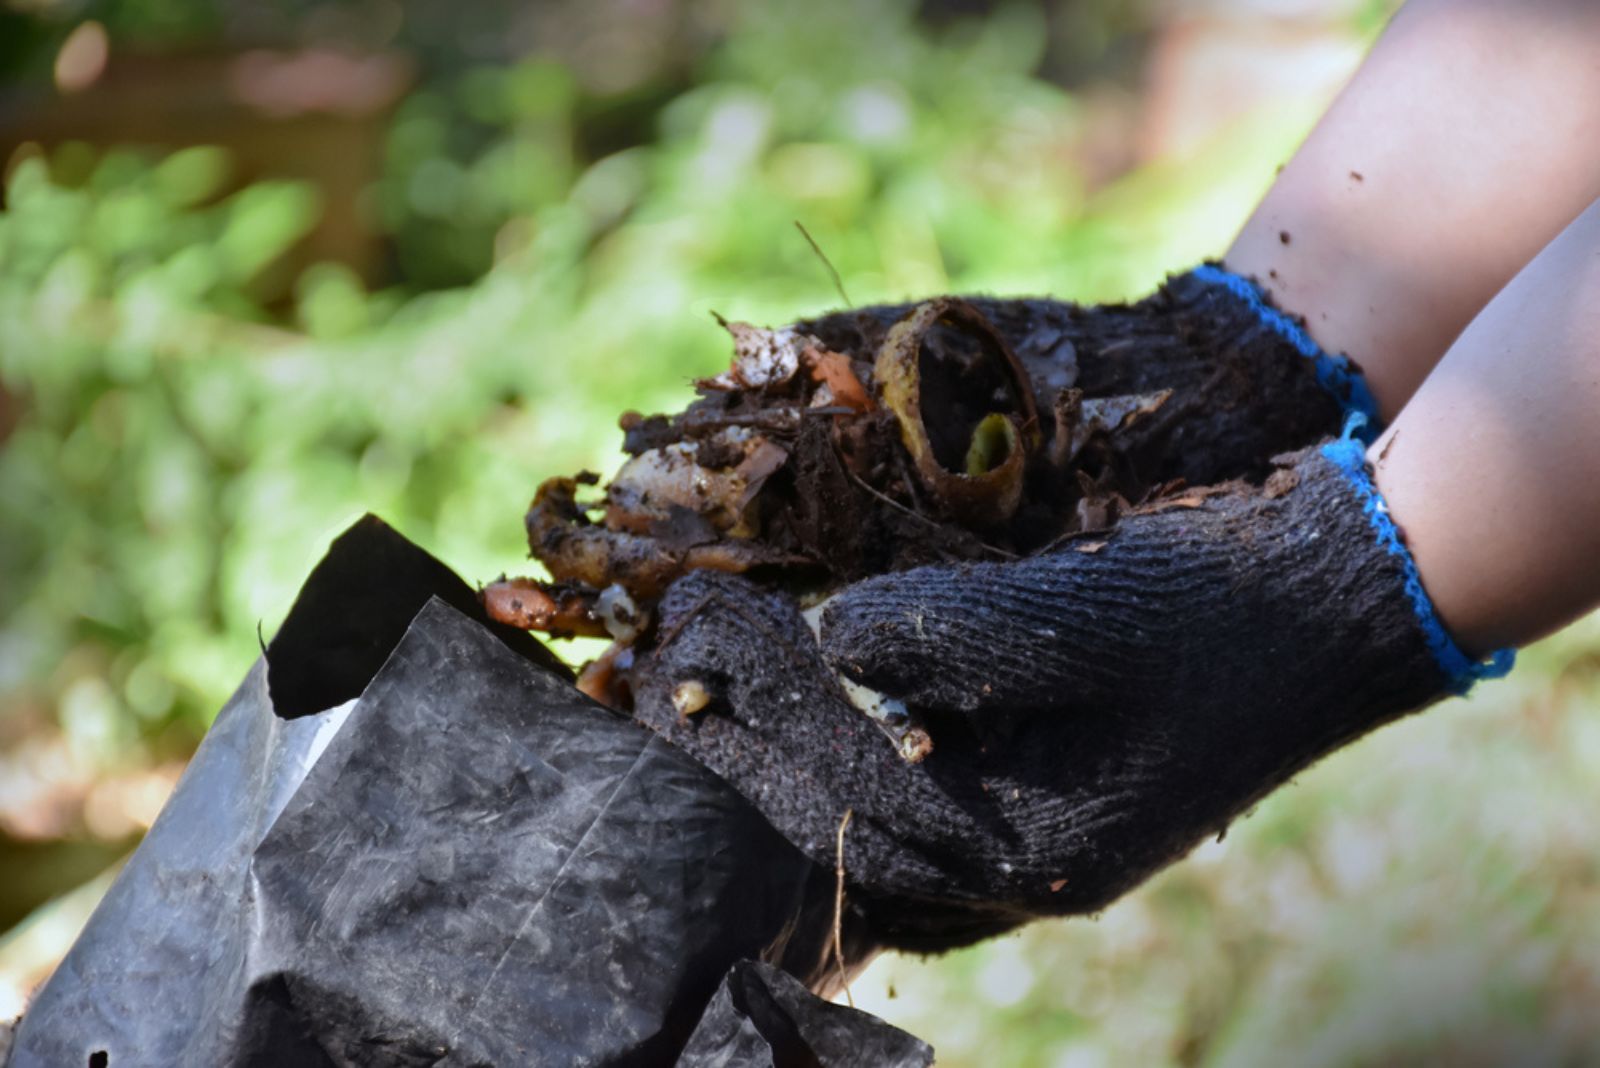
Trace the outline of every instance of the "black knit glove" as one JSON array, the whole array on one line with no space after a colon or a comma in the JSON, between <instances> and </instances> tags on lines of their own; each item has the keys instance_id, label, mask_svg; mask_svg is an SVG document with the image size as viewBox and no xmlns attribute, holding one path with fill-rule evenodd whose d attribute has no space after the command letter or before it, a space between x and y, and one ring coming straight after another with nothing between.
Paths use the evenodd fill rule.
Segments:
<instances>
[{"instance_id":1,"label":"black knit glove","mask_svg":"<svg viewBox=\"0 0 1600 1068\"><path fill-rule=\"evenodd\" d=\"M1458 651L1437 620L1366 469L1360 443L1348 438L1286 458L1262 487L1235 484L1129 516L1097 540L1078 539L1052 554L1014 563L925 568L861 582L829 601L821 620L826 658L860 680L909 700L933 738L933 751L920 763L905 762L873 721L846 703L791 602L724 575L690 574L668 593L653 667L636 698L640 717L730 781L794 842L822 863L832 857L839 819L853 809L844 852L854 896L883 940L913 949L933 949L981 937L1035 916L1096 911L1186 851L1313 760L1376 726L1509 666L1509 654L1482 668ZM672 697L689 680L713 697L704 711L680 716Z\"/></svg>"},{"instance_id":2,"label":"black knit glove","mask_svg":"<svg viewBox=\"0 0 1600 1068\"><path fill-rule=\"evenodd\" d=\"M1132 428L1129 453L1142 480L1151 485L1180 477L1195 486L1237 477L1258 480L1268 473L1272 456L1309 445L1339 431L1349 413L1360 412L1376 432L1377 408L1359 370L1347 358L1322 352L1296 319L1274 308L1268 295L1254 282L1212 263L1171 277L1152 295L1135 303L1086 306L1046 299L965 298L993 324L1030 373L1040 410L1048 412L1061 388L1080 388L1087 398L1173 390L1173 395L1151 420ZM899 303L839 312L795 325L839 352L876 352L890 328L916 306Z\"/></svg>"}]
</instances>

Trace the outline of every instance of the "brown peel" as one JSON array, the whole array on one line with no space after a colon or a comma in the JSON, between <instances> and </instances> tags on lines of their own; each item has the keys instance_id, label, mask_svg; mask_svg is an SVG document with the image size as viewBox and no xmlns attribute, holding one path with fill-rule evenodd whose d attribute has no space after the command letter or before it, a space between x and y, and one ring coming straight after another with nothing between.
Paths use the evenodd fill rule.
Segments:
<instances>
[{"instance_id":1,"label":"brown peel","mask_svg":"<svg viewBox=\"0 0 1600 1068\"><path fill-rule=\"evenodd\" d=\"M634 664L634 651L631 645L618 641L609 646L600 656L583 667L576 684L580 692L607 707L624 711L630 707L632 698L628 675Z\"/></svg>"},{"instance_id":2,"label":"brown peel","mask_svg":"<svg viewBox=\"0 0 1600 1068\"><path fill-rule=\"evenodd\" d=\"M987 526L1005 522L1015 513L1022 500L1027 455L1039 442L1038 418L1032 391L1024 368L986 319L966 302L952 298L943 298L922 304L890 329L877 356L873 374L884 404L896 417L903 443L923 484L955 519L968 525ZM989 412L969 429L969 437L980 432L994 436L994 416L999 415L1010 428L996 439L1003 443L1003 452L989 457L980 473L951 469L939 460L925 420L922 351L925 339L941 322L976 340L985 359L995 365L1007 397L1009 410Z\"/></svg>"},{"instance_id":3,"label":"brown peel","mask_svg":"<svg viewBox=\"0 0 1600 1068\"><path fill-rule=\"evenodd\" d=\"M525 519L533 554L544 564L557 584L570 584L598 591L617 583L639 601L648 602L660 596L675 578L691 569L708 569L740 573L761 565L794 566L808 561L755 539L736 537L717 538L714 529L705 542L668 536L672 518L697 519L696 514L681 508L647 527L651 533L636 533L590 522L585 510L575 501L576 481L558 478L543 482Z\"/></svg>"},{"instance_id":4,"label":"brown peel","mask_svg":"<svg viewBox=\"0 0 1600 1068\"><path fill-rule=\"evenodd\" d=\"M484 588L480 596L487 613L494 621L525 630L536 630L573 636L604 637L607 633L604 623L594 610L593 597L583 592L559 589L530 579L520 578L497 581Z\"/></svg>"}]
</instances>

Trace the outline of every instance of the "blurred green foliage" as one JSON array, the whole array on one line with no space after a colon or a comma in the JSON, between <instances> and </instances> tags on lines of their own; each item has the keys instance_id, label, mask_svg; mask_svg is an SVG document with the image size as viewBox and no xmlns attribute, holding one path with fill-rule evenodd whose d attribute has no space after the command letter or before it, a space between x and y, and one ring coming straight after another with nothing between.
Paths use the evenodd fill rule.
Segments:
<instances>
[{"instance_id":1,"label":"blurred green foliage","mask_svg":"<svg viewBox=\"0 0 1600 1068\"><path fill-rule=\"evenodd\" d=\"M575 156L577 86L568 70L552 62L533 60L510 66L478 66L447 82L415 92L402 104L390 138L386 173L377 190L382 225L393 236L401 273L410 285L433 287L478 277L492 265L497 233L512 219L524 218L561 203L569 195L581 165Z\"/></svg>"},{"instance_id":2,"label":"blurred green foliage","mask_svg":"<svg viewBox=\"0 0 1600 1068\"><path fill-rule=\"evenodd\" d=\"M155 162L73 146L13 161L0 222L0 383L17 398L21 421L0 455L0 684L8 712L74 718L119 754L174 727L180 748L206 723L328 539L363 510L378 511L475 580L524 566L519 514L541 476L614 462L618 411L680 406L686 380L725 361L727 346L707 312L774 322L836 303L827 273L792 225L802 219L861 303L957 289L1048 291L1094 299L1139 291L1166 269L1217 251L1308 118L1307 108L1262 117L1180 168L1147 170L1091 198L1075 164L1085 117L1076 97L1034 76L1043 37L1039 11L1025 7L929 30L906 3L881 5L868 20L852 4L741 7L694 85L660 107L650 141L586 161L575 145L581 96L562 68L542 60L478 69L415 93L396 115L378 200L401 231L407 212L428 221L397 248L403 262L456 259L444 273L488 263L478 280L456 289L366 291L345 267L321 263L301 273L289 308L262 308L255 283L316 219L315 189L264 183L227 195L228 158L196 147ZM452 140L459 111L496 130L473 156Z\"/></svg>"}]
</instances>

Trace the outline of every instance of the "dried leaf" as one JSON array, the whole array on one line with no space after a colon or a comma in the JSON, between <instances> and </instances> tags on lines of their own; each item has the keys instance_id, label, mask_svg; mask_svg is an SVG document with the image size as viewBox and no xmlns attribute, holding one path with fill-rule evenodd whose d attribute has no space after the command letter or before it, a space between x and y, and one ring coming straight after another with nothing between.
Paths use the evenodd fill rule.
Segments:
<instances>
[{"instance_id":1,"label":"dried leaf","mask_svg":"<svg viewBox=\"0 0 1600 1068\"><path fill-rule=\"evenodd\" d=\"M1178 508L1190 509L1200 507L1207 495L1199 493L1192 493L1183 495L1165 498L1149 502L1139 508L1140 513L1155 513Z\"/></svg>"},{"instance_id":2,"label":"dried leaf","mask_svg":"<svg viewBox=\"0 0 1600 1068\"><path fill-rule=\"evenodd\" d=\"M1108 498L1083 498L1077 503L1076 516L1078 528L1084 531L1094 531L1108 529L1114 521L1115 513Z\"/></svg>"},{"instance_id":3,"label":"dried leaf","mask_svg":"<svg viewBox=\"0 0 1600 1068\"><path fill-rule=\"evenodd\" d=\"M787 449L769 440L761 439L738 466L735 471L747 484L766 478L779 469L788 461L789 453Z\"/></svg>"},{"instance_id":4,"label":"dried leaf","mask_svg":"<svg viewBox=\"0 0 1600 1068\"><path fill-rule=\"evenodd\" d=\"M1043 386L1049 389L1065 389L1075 385L1079 374L1076 346L1059 328L1045 327L1030 332L1017 343L1018 356L1028 362Z\"/></svg>"},{"instance_id":5,"label":"dried leaf","mask_svg":"<svg viewBox=\"0 0 1600 1068\"><path fill-rule=\"evenodd\" d=\"M1071 422L1069 434L1065 439L1058 438L1052 449L1052 460L1060 466L1074 462L1091 440L1100 435L1111 436L1126 429L1160 409L1172 395L1172 389L1157 392L1084 399L1076 403L1076 418ZM1063 424L1058 400L1057 426L1059 435ZM1078 391L1061 391L1066 394Z\"/></svg>"},{"instance_id":6,"label":"dried leaf","mask_svg":"<svg viewBox=\"0 0 1600 1068\"><path fill-rule=\"evenodd\" d=\"M1157 513L1172 509L1189 509L1201 507L1208 498L1227 492L1236 487L1238 483L1227 483L1219 485L1202 487L1184 488L1179 492L1162 497L1150 499L1132 511L1142 514Z\"/></svg>"},{"instance_id":7,"label":"dried leaf","mask_svg":"<svg viewBox=\"0 0 1600 1068\"><path fill-rule=\"evenodd\" d=\"M822 384L831 396L829 402L861 412L868 412L876 408L872 398L856 374L849 357L815 345L809 345L801 351L801 360L809 369L812 379Z\"/></svg>"},{"instance_id":8,"label":"dried leaf","mask_svg":"<svg viewBox=\"0 0 1600 1068\"><path fill-rule=\"evenodd\" d=\"M735 472L745 485L739 500L740 510L746 509L758 494L769 477L785 466L789 459L789 450L768 440L762 440L737 467Z\"/></svg>"},{"instance_id":9,"label":"dried leaf","mask_svg":"<svg viewBox=\"0 0 1600 1068\"><path fill-rule=\"evenodd\" d=\"M787 383L799 369L802 350L808 345L819 345L815 340L789 327L772 330L741 322L723 322L724 326L733 337L735 344L734 360L728 371L711 378L699 380L696 386L710 390L733 390L769 388Z\"/></svg>"}]
</instances>

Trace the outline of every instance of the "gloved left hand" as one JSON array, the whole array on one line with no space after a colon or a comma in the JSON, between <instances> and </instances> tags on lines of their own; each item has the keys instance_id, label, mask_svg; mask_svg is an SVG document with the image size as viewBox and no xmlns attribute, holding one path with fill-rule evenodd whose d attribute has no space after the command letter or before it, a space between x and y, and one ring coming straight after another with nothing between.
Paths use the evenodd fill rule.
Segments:
<instances>
[{"instance_id":1,"label":"gloved left hand","mask_svg":"<svg viewBox=\"0 0 1600 1068\"><path fill-rule=\"evenodd\" d=\"M791 603L728 576L695 573L681 580L664 602L660 643L636 702L639 716L733 783L789 838L821 862L831 857L842 814L854 810L845 848L846 869L886 941L919 950L960 943L1039 915L1095 911L1188 850L1310 762L1367 731L1510 666L1508 654L1482 666L1457 649L1435 614L1355 441L1348 438L1286 458L1264 486L1214 486L1124 517L1113 530L1022 561L922 568L860 582L833 598L822 613L821 646L827 662L859 681L907 700L933 733L934 750L922 763L905 763L865 715L847 704ZM692 717L676 714L670 696L686 678L701 682L715 701Z\"/></svg>"}]
</instances>

